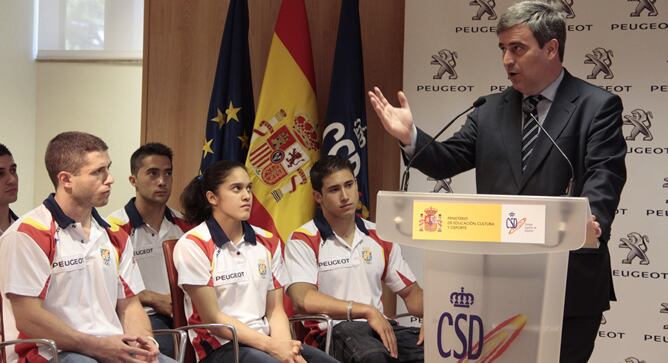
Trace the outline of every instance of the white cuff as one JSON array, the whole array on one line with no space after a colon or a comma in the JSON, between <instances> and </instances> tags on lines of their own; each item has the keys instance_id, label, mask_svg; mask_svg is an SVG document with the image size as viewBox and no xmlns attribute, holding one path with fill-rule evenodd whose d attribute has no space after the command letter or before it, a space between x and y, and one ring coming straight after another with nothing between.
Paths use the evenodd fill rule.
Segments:
<instances>
[{"instance_id":1,"label":"white cuff","mask_svg":"<svg viewBox=\"0 0 668 363\"><path fill-rule=\"evenodd\" d=\"M415 152L416 145L417 139L417 129L415 125L414 123L410 131L410 144L406 145L401 144L401 141L399 144L404 153L406 157L406 158L410 159L413 155Z\"/></svg>"}]
</instances>

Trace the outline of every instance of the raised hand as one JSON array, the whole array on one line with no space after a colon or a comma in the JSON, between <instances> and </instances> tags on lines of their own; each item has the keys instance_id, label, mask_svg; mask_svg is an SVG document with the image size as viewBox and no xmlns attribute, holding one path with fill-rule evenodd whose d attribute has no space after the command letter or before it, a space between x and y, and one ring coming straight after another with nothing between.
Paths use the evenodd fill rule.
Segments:
<instances>
[{"instance_id":1,"label":"raised hand","mask_svg":"<svg viewBox=\"0 0 668 363\"><path fill-rule=\"evenodd\" d=\"M368 94L371 105L379 118L385 130L392 136L399 140L402 144L407 145L411 143L410 135L413 124L413 119L407 99L403 92L399 91L397 95L401 107L396 107L390 104L384 96L378 87L374 87L373 91L369 91Z\"/></svg>"}]
</instances>

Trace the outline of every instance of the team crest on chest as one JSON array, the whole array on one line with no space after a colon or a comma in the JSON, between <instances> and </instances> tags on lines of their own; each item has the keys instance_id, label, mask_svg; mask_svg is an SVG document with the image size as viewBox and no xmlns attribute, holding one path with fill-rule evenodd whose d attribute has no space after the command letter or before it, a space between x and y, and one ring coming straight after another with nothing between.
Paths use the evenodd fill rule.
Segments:
<instances>
[{"instance_id":1,"label":"team crest on chest","mask_svg":"<svg viewBox=\"0 0 668 363\"><path fill-rule=\"evenodd\" d=\"M370 264L372 263L372 252L370 248L366 247L365 246L362 250L362 259L365 263Z\"/></svg>"},{"instance_id":2,"label":"team crest on chest","mask_svg":"<svg viewBox=\"0 0 668 363\"><path fill-rule=\"evenodd\" d=\"M105 248L101 248L100 251L101 258L103 262L106 266L110 266L111 262L111 255L110 250Z\"/></svg>"},{"instance_id":3,"label":"team crest on chest","mask_svg":"<svg viewBox=\"0 0 668 363\"><path fill-rule=\"evenodd\" d=\"M258 271L259 275L263 278L266 277L267 273L267 264L265 259L259 259L258 262Z\"/></svg>"}]
</instances>

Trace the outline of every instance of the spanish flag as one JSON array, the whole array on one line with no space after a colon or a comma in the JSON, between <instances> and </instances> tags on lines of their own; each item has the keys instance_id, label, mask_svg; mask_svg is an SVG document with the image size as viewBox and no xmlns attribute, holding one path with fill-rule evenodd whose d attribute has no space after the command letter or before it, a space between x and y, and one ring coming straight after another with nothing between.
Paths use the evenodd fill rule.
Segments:
<instances>
[{"instance_id":1,"label":"spanish flag","mask_svg":"<svg viewBox=\"0 0 668 363\"><path fill-rule=\"evenodd\" d=\"M313 217L314 205L309 177L310 169L319 156L320 140L317 121L317 106L315 92L315 79L307 16L304 0L283 0L281 6L272 40L255 119L246 166L249 171L253 185L254 202L250 222L255 225L278 234L284 242L291 232Z\"/></svg>"}]
</instances>

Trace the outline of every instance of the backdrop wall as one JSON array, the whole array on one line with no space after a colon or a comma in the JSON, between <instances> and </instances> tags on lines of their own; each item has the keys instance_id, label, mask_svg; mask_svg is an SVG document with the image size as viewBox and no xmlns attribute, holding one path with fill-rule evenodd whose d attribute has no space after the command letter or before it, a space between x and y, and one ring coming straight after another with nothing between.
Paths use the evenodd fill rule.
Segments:
<instances>
[{"instance_id":1,"label":"backdrop wall","mask_svg":"<svg viewBox=\"0 0 668 363\"><path fill-rule=\"evenodd\" d=\"M35 154L34 161L35 174L34 203L40 203L54 188L46 172L44 165L44 154L48 141L60 132L73 130L88 132L100 137L107 143L112 164L111 171L115 181L109 203L98 211L104 216L121 207L136 193L127 180L130 174L129 159L131 154L140 145L140 130L142 69L140 64L130 64L37 62L36 128L33 149Z\"/></svg>"},{"instance_id":2,"label":"backdrop wall","mask_svg":"<svg viewBox=\"0 0 668 363\"><path fill-rule=\"evenodd\" d=\"M18 167L19 181L19 190L18 201L10 206L15 212L21 214L32 208L33 204L34 155L36 92L36 67L32 57L33 21L33 1L4 1L0 13L0 77L0 142L6 145L10 150Z\"/></svg>"},{"instance_id":3,"label":"backdrop wall","mask_svg":"<svg viewBox=\"0 0 668 363\"><path fill-rule=\"evenodd\" d=\"M668 233L668 126L666 122L668 113L668 0L651 1L605 0L589 1L563 0L569 12L565 66L572 74L620 95L624 103L624 134L627 139L628 151L626 160L628 176L609 243L613 267L613 277L619 301L605 315L591 362L664 362L668 344L668 245L665 240ZM466 108L479 96L501 91L509 85L503 69L495 29L498 17L513 1L464 0L446 1L432 0L406 3L404 58L404 85L417 125L433 135L452 117ZM453 178L451 186L457 193L475 193L474 174L469 172ZM429 181L417 171L413 171L411 191L432 191L438 181ZM423 258L419 252L406 250L411 266L420 266ZM443 138L450 136L459 128L455 125Z\"/></svg>"}]
</instances>

